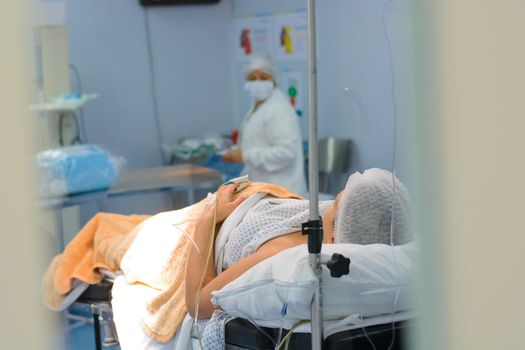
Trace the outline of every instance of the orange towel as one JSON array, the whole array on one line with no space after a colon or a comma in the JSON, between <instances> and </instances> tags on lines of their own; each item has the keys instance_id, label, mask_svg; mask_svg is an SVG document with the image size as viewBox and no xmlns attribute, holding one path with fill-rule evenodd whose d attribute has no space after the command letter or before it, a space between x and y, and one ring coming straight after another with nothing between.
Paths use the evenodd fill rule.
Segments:
<instances>
[{"instance_id":1,"label":"orange towel","mask_svg":"<svg viewBox=\"0 0 525 350\"><path fill-rule=\"evenodd\" d=\"M133 215L129 216L107 213L97 213L81 230L67 246L63 253L56 256L51 262L43 279L42 293L49 306L55 309L59 307L65 296L72 288L73 280L77 279L90 284L99 283L103 277L98 271L99 267L112 271L117 271L122 257L131 243L125 239L138 225L150 216L144 215Z\"/></svg>"},{"instance_id":2,"label":"orange towel","mask_svg":"<svg viewBox=\"0 0 525 350\"><path fill-rule=\"evenodd\" d=\"M56 308L71 289L74 278L92 284L99 283L103 279L97 269L102 268L115 272L121 270L129 283L139 283L148 286L159 292L153 299L144 301L148 312L142 322L142 327L147 335L160 342L166 342L172 339L186 314L184 291L184 280L187 260L191 249L191 241L188 237L192 237L196 223L206 205L206 199L187 208L161 213L154 216L135 215L129 216L105 213L96 214L82 229L66 248L64 253L55 257L48 268L43 281L43 297L50 306ZM248 195L261 192L280 198L302 198L280 186L263 183L252 183L240 193Z\"/></svg>"}]
</instances>

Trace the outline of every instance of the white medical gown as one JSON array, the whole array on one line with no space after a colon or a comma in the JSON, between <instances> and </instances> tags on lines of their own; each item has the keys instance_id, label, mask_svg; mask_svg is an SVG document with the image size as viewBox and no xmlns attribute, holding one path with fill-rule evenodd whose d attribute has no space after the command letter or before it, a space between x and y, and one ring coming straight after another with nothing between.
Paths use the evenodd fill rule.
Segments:
<instances>
[{"instance_id":1,"label":"white medical gown","mask_svg":"<svg viewBox=\"0 0 525 350\"><path fill-rule=\"evenodd\" d=\"M243 173L249 175L251 181L269 182L281 185L294 192L302 195L306 195L306 184L304 170L304 161L301 136L298 118L292 106L281 91L276 87L270 97L253 113L253 107L247 114L241 127L241 145L245 166Z\"/></svg>"}]
</instances>

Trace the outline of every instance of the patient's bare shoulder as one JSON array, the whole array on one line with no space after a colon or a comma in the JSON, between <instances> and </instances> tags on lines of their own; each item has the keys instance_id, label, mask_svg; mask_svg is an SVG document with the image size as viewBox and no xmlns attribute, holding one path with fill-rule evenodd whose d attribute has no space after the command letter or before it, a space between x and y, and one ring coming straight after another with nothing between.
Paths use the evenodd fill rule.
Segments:
<instances>
[{"instance_id":1,"label":"patient's bare shoulder","mask_svg":"<svg viewBox=\"0 0 525 350\"><path fill-rule=\"evenodd\" d=\"M278 253L283 250L294 247L298 245L307 243L307 236L304 236L298 231L285 235L279 236L269 240L259 247L258 252L266 254L264 255L272 256Z\"/></svg>"}]
</instances>

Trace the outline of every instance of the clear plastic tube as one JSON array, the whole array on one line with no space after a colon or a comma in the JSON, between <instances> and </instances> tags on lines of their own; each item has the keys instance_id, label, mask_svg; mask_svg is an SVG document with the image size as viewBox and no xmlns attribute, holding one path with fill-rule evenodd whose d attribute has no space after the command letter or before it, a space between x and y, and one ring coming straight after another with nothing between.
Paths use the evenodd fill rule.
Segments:
<instances>
[{"instance_id":1,"label":"clear plastic tube","mask_svg":"<svg viewBox=\"0 0 525 350\"><path fill-rule=\"evenodd\" d=\"M282 339L283 325L283 319L281 319L281 322L278 335L276 342L278 344L280 343ZM277 346L276 345L275 350L278 350Z\"/></svg>"},{"instance_id":2,"label":"clear plastic tube","mask_svg":"<svg viewBox=\"0 0 525 350\"><path fill-rule=\"evenodd\" d=\"M367 340L370 344L373 350L377 350L376 349L375 345L372 340L369 336L367 332L365 327L363 326L361 326L361 328Z\"/></svg>"},{"instance_id":3,"label":"clear plastic tube","mask_svg":"<svg viewBox=\"0 0 525 350\"><path fill-rule=\"evenodd\" d=\"M198 253L199 257L201 260L201 262L205 262L204 261L202 258L200 250L197 245L193 239L186 230L185 230L178 226L178 224L173 224L173 227L182 232L190 241Z\"/></svg>"},{"instance_id":4,"label":"clear plastic tube","mask_svg":"<svg viewBox=\"0 0 525 350\"><path fill-rule=\"evenodd\" d=\"M213 251L215 235L215 229L217 218L217 207L221 192L221 190L226 184L222 184L218 189L215 196L212 200L216 201L215 202L214 215L213 220L212 231L210 235L210 242L206 260L200 282L195 295L195 309L194 326L196 320L198 320L199 311L200 303L200 295L203 285L206 273ZM199 326L197 326L197 332L199 345L203 350L202 343L202 335ZM202 257L199 252L199 256Z\"/></svg>"},{"instance_id":5,"label":"clear plastic tube","mask_svg":"<svg viewBox=\"0 0 525 350\"><path fill-rule=\"evenodd\" d=\"M258 331L271 341L274 345L276 349L278 349L276 341L274 340L272 336L271 336L258 325L250 316L239 310L233 310L235 311L230 311L228 312L230 315L242 317L244 319L248 321L254 326L255 326Z\"/></svg>"},{"instance_id":6,"label":"clear plastic tube","mask_svg":"<svg viewBox=\"0 0 525 350\"><path fill-rule=\"evenodd\" d=\"M291 337L294 331L300 326L311 322L308 320L301 320L290 329L280 343L276 345L276 349L280 349L284 344L286 349L287 347Z\"/></svg>"},{"instance_id":7,"label":"clear plastic tube","mask_svg":"<svg viewBox=\"0 0 525 350\"><path fill-rule=\"evenodd\" d=\"M392 248L394 245L394 221L396 209L396 167L397 145L397 102L395 94L395 79L394 62L392 44L387 25L387 16L389 0L384 0L382 6L382 24L388 50L389 57L390 77L390 89L393 111L393 137L392 172L392 192L393 196L391 212L390 235L390 244ZM392 305L391 316L392 338L388 350L391 350L395 343L395 318L394 314L400 291L398 287ZM399 278L398 263L395 250L391 249L393 257L396 285L399 285ZM367 338L371 341L368 337L363 329Z\"/></svg>"}]
</instances>

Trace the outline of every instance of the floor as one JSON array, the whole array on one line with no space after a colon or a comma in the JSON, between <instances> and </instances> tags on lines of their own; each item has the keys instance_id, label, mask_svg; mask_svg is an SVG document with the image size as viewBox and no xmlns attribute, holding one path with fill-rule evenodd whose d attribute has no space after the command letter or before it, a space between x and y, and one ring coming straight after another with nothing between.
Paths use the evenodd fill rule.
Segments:
<instances>
[{"instance_id":1,"label":"floor","mask_svg":"<svg viewBox=\"0 0 525 350\"><path fill-rule=\"evenodd\" d=\"M83 325L73 329L69 331L67 339L67 345L66 349L77 350L94 350L95 346L93 326L92 324L86 324L88 325Z\"/></svg>"}]
</instances>

